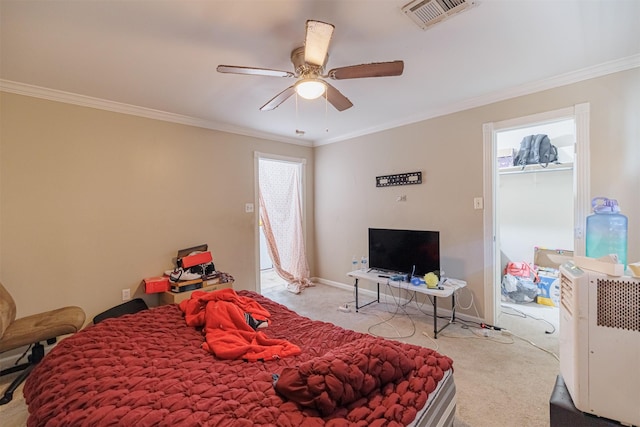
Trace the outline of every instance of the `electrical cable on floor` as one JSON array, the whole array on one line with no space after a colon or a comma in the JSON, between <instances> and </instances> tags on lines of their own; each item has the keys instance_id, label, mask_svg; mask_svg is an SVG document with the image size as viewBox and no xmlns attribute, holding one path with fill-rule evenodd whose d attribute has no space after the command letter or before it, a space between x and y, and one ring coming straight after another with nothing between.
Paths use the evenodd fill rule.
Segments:
<instances>
[{"instance_id":1,"label":"electrical cable on floor","mask_svg":"<svg viewBox=\"0 0 640 427\"><path fill-rule=\"evenodd\" d=\"M417 291L408 287L399 287L391 286L387 280L385 288L380 298L380 304L384 306L384 311L392 315L385 319L378 315L381 320L369 326L367 330L372 335L388 339L402 339L414 337L416 333L416 324L412 316L420 314L433 317L434 313L425 312L422 308L427 301L421 303L418 299ZM401 336L401 333L397 327L390 322L398 316L406 316L411 323L411 332ZM386 325L391 328L396 332L396 336L388 336L375 333L373 330L380 325ZM432 349L437 351L440 345L426 332L421 333L430 340L436 347ZM453 324L453 311L450 318L446 317L438 316L438 318L444 318ZM410 313L411 305L413 301L415 304L416 313ZM402 291L408 292L407 298L401 298ZM358 313L367 314L373 314L361 309ZM426 298L430 302L433 307L434 303L430 298ZM397 295L393 292L397 289Z\"/></svg>"},{"instance_id":2,"label":"electrical cable on floor","mask_svg":"<svg viewBox=\"0 0 640 427\"><path fill-rule=\"evenodd\" d=\"M502 330L506 332L517 338L521 339L521 340L526 342L534 347L547 353L551 355L558 361L559 361L559 357L554 353L551 351L546 349L539 346L533 342L516 334L515 334L511 331L504 329Z\"/></svg>"},{"instance_id":3,"label":"electrical cable on floor","mask_svg":"<svg viewBox=\"0 0 640 427\"><path fill-rule=\"evenodd\" d=\"M387 319L384 319L377 323L375 323L368 328L368 332L373 335L376 336L389 339L396 339L409 338L414 336L416 331L416 327L415 323L411 317L404 308L395 297L393 294L392 296L396 302L395 306L396 310L393 312L391 317ZM412 330L410 334L406 335L400 335L400 331L393 325L388 322L398 315L399 310L402 310L407 317L411 321ZM383 324L386 324L396 331L397 336L395 337L380 335L372 331L372 329Z\"/></svg>"},{"instance_id":4,"label":"electrical cable on floor","mask_svg":"<svg viewBox=\"0 0 640 427\"><path fill-rule=\"evenodd\" d=\"M484 339L498 343L503 344L514 344L515 342L511 336L505 335L504 336L507 341L500 340L497 336L494 336L489 333L486 336L484 328L468 328L477 338Z\"/></svg>"},{"instance_id":5,"label":"electrical cable on floor","mask_svg":"<svg viewBox=\"0 0 640 427\"><path fill-rule=\"evenodd\" d=\"M409 297L403 305L403 310L410 319L415 331L415 325L412 318L410 317L410 313L405 309L410 308L409 305L412 301L415 303L417 309L420 314L429 316L433 318L433 313L428 313L423 311L421 306L423 306L425 302L421 304L418 300L418 296L416 291L409 288L398 288L399 290L398 299L402 289L410 293ZM430 340L434 344L435 348L431 348L435 351L438 351L439 345L437 341L433 338L425 331L421 333ZM393 289L389 288L391 295L393 295ZM430 298L427 298L432 305L434 305Z\"/></svg>"},{"instance_id":6,"label":"electrical cable on floor","mask_svg":"<svg viewBox=\"0 0 640 427\"><path fill-rule=\"evenodd\" d=\"M509 306L502 304L501 307L504 308L510 309L514 311L519 314L510 313L503 311L504 314L514 316L525 318L529 318L547 323L552 329L550 330L545 330L546 335L547 334L554 334L556 331L556 327L550 322L545 319L532 316L525 313L510 306Z\"/></svg>"},{"instance_id":7,"label":"electrical cable on floor","mask_svg":"<svg viewBox=\"0 0 640 427\"><path fill-rule=\"evenodd\" d=\"M407 302L403 306L407 308L412 308L408 305L413 301L415 305L417 312L413 314L421 314L427 316L432 317L435 315L431 312L424 311L422 307L426 304L426 300L430 302L432 306L434 305L433 301L427 296L425 301L421 303L418 299L418 293L414 290L407 288L403 289L411 294ZM446 317L438 316L438 318L444 318Z\"/></svg>"},{"instance_id":8,"label":"electrical cable on floor","mask_svg":"<svg viewBox=\"0 0 640 427\"><path fill-rule=\"evenodd\" d=\"M480 329L482 328L482 324L483 323L470 320L465 320L458 317L455 323L460 323L458 324L464 325L465 328L475 327Z\"/></svg>"},{"instance_id":9,"label":"electrical cable on floor","mask_svg":"<svg viewBox=\"0 0 640 427\"><path fill-rule=\"evenodd\" d=\"M500 344L514 344L515 342L511 337L507 341L500 339L496 336L480 334L475 331L479 331L483 328L473 326L473 327L467 325L461 324L460 327L461 329L470 331L473 336L465 335L454 335L447 333L442 333L438 334L439 336L456 339L480 339L494 342Z\"/></svg>"},{"instance_id":10,"label":"electrical cable on floor","mask_svg":"<svg viewBox=\"0 0 640 427\"><path fill-rule=\"evenodd\" d=\"M413 300L415 304L415 307L419 313L425 316L433 317L434 313L430 312L426 312L423 308L427 300L431 303L431 306L435 308L434 301L427 294L425 300L421 303L418 299L418 292L407 287L408 288L399 288L411 293L411 295L407 302L402 305L406 307ZM455 324L454 317L454 311L452 310L450 316L437 316L438 320L439 319L447 320L451 324ZM425 332L421 333L431 339L433 339Z\"/></svg>"},{"instance_id":11,"label":"electrical cable on floor","mask_svg":"<svg viewBox=\"0 0 640 427\"><path fill-rule=\"evenodd\" d=\"M549 354L558 360L558 356L554 353L538 345L531 341L503 328L501 334L507 341L496 336L480 334L480 330L487 329L482 327L483 323L463 320L457 318L455 322L460 324L461 329L467 329L473 336L466 336L454 335L442 332L437 335L454 339L480 339L490 341L499 344L511 345L515 343L512 337L518 338L536 348ZM395 337L398 338L407 338L415 335L415 324L409 313L404 309L404 305L397 303L396 309L391 318L384 320L369 327L369 332L373 335L393 339L394 337L381 336L371 332L371 328L390 321L398 314L398 309L402 309L406 316L411 320L413 331L411 335ZM438 343L430 336L426 332L422 332L423 335L431 340L436 345L435 352L439 347ZM416 308L425 315L434 316L430 313L423 312L416 299ZM449 317L443 316L437 317L449 320ZM391 298L396 298L391 289ZM389 324L392 327L399 333L393 325Z\"/></svg>"},{"instance_id":12,"label":"electrical cable on floor","mask_svg":"<svg viewBox=\"0 0 640 427\"><path fill-rule=\"evenodd\" d=\"M557 360L559 361L559 357L554 353L547 349L543 348L531 341L516 334L511 331L504 328L500 328L501 333L504 335L509 335L517 338L533 346L533 347L543 351L553 356ZM533 318L536 320L541 320L545 322L550 324L553 328L552 332L544 331L547 333L551 333L555 332L555 327L549 322L544 319L539 319L531 316L527 316ZM517 310L512 308L515 311L520 313L520 317L524 316L526 319L527 315L526 314ZM485 324L481 324L481 330L484 325ZM503 313L513 315L513 314L503 312ZM507 308L511 308L512 307L504 306ZM465 321L461 321L462 323L466 323ZM467 322L470 323L477 323L475 322Z\"/></svg>"},{"instance_id":13,"label":"electrical cable on floor","mask_svg":"<svg viewBox=\"0 0 640 427\"><path fill-rule=\"evenodd\" d=\"M531 341L516 334L511 331L504 328L496 329L502 332L500 333L505 336L512 336L517 338L531 345L536 348L545 352L553 356L556 360L560 361L559 360L558 356L554 353L538 345ZM460 327L464 329L466 325L474 335L477 335L475 331L469 326L465 323L477 323L470 321L465 321L457 319L455 320L460 321L464 325ZM477 336L477 338L490 339L495 342L505 343L483 335L481 336ZM460 337L455 337L445 334L440 334L440 335L452 338L462 338ZM480 324L479 328L474 325L473 328L482 329L484 324ZM496 330L492 328L496 328L490 326L490 330ZM507 343L509 344L513 343L513 341Z\"/></svg>"},{"instance_id":14,"label":"electrical cable on floor","mask_svg":"<svg viewBox=\"0 0 640 427\"><path fill-rule=\"evenodd\" d=\"M469 289L465 287L466 288L462 288L454 290L454 293L456 297L456 300L454 308L456 310L467 310L473 308L476 314L477 318L481 318L480 317L472 292L468 290L471 300L468 306L463 306L459 303L461 292L465 289ZM450 323L456 323L460 318L453 319L454 314L454 310L452 308L450 316L438 316L438 319L444 319L449 320ZM419 303L416 297L416 307L422 314L433 317L433 313L426 312L422 309L425 303ZM428 295L426 295L428 301L429 301L433 307L434 303ZM481 323L476 322L478 326Z\"/></svg>"},{"instance_id":15,"label":"electrical cable on floor","mask_svg":"<svg viewBox=\"0 0 640 427\"><path fill-rule=\"evenodd\" d=\"M462 310L467 310L473 307L477 318L481 317L479 314L477 307L475 304L475 302L473 294L469 288L465 287L460 289L456 289L454 292L456 295L456 307ZM459 292L460 292L465 289L466 289L470 295L471 299L469 306L465 307L460 304L460 296Z\"/></svg>"},{"instance_id":16,"label":"electrical cable on floor","mask_svg":"<svg viewBox=\"0 0 640 427\"><path fill-rule=\"evenodd\" d=\"M416 308L422 314L433 317L433 313L424 312L423 307L426 302L420 303L417 298L416 292L408 288L398 288L398 296L394 295L392 287L387 283L387 289L388 293L383 293L383 303L387 313L392 314L390 318L383 319L379 322L369 326L368 331L372 335L388 339L400 339L414 337L416 330L416 326L411 314L406 309L413 300ZM477 331L485 329L485 324L479 322L464 320L457 318L453 322L453 311L451 317L447 316L436 316L441 319L449 320L450 323L460 324L461 329L466 329L470 331L473 336L465 336L453 335L441 332L438 336L456 339L479 339L491 341L500 344L514 344L515 342L512 337L518 338L536 348L549 354L559 361L559 357L551 351L541 347L531 341L516 334L509 330L503 328L499 329L503 337L509 337L509 341L505 341L494 336L484 334L480 335ZM402 336L396 327L389 322L397 316L401 310L411 322L412 330L410 334ZM380 335L372 332L372 328L385 324L394 329L398 333L396 337ZM519 314L508 313L503 311L503 313L520 317L529 317L535 320L546 322L553 328L552 331L544 331L548 334L555 334L555 326L551 323L544 319L528 315L518 310L508 306L502 306L511 309ZM459 290L455 290L457 298L455 307L463 310L467 310L473 307L478 318L480 318L474 299L473 293L469 291L471 298L469 305L465 307L459 304ZM411 293L406 302L400 303L400 292L404 290ZM423 330L422 335L430 339L436 345L435 352L439 347L438 343ZM427 296L427 299L433 307L433 301ZM388 302L386 298L392 298L394 302ZM388 309L389 305L396 309L392 311Z\"/></svg>"},{"instance_id":17,"label":"electrical cable on floor","mask_svg":"<svg viewBox=\"0 0 640 427\"><path fill-rule=\"evenodd\" d=\"M437 341L433 338L425 331L423 331L422 334L423 335L429 339L429 340L435 344L435 348L433 348L434 351L438 351L439 347L439 345Z\"/></svg>"},{"instance_id":18,"label":"electrical cable on floor","mask_svg":"<svg viewBox=\"0 0 640 427\"><path fill-rule=\"evenodd\" d=\"M437 316L438 319L448 320L449 324L455 324L460 319L458 318L457 317L454 321L454 310L451 310L451 312L450 316ZM420 304L416 298L416 308L423 314L427 316L433 317L434 313L425 312L422 308L423 305L424 307L424 303ZM426 299L433 305L435 309L434 303L429 296L430 295L426 295ZM458 307L458 305L456 302L456 307ZM479 322L478 325L480 325Z\"/></svg>"},{"instance_id":19,"label":"electrical cable on floor","mask_svg":"<svg viewBox=\"0 0 640 427\"><path fill-rule=\"evenodd\" d=\"M416 329L415 325L412 319L409 317L411 321L412 326L412 330L410 334L405 335L401 335L399 330L393 325L388 322L395 317L395 313L391 318L381 320L380 322L370 325L367 330L371 335L387 339L404 339L413 337L415 335ZM391 328L396 332L396 336L384 335L373 332L372 329L377 327L384 324L385 324Z\"/></svg>"},{"instance_id":20,"label":"electrical cable on floor","mask_svg":"<svg viewBox=\"0 0 640 427\"><path fill-rule=\"evenodd\" d=\"M431 312L427 312L423 310L423 305L424 307L425 303L419 303L416 298L415 304L417 310L424 315L431 317L435 314ZM438 318L443 319L449 319L449 316L438 316ZM433 307L433 303L427 294L426 298L432 305Z\"/></svg>"},{"instance_id":21,"label":"electrical cable on floor","mask_svg":"<svg viewBox=\"0 0 640 427\"><path fill-rule=\"evenodd\" d=\"M397 296L393 293L393 289L387 284L388 293L383 292L383 300L379 302L384 306L384 312L391 314L391 317L385 319L378 315L381 320L380 321L369 326L368 331L371 335L389 339L400 339L409 338L415 336L416 330L416 326L411 314L407 312L406 307L413 297L406 303L400 303L400 288ZM400 315L405 315L411 323L411 332L403 336L396 326L389 322ZM396 331L396 336L388 336L375 333L372 329L384 324ZM392 302L388 301L388 297L392 299ZM368 313L360 311L364 314L368 314Z\"/></svg>"}]
</instances>

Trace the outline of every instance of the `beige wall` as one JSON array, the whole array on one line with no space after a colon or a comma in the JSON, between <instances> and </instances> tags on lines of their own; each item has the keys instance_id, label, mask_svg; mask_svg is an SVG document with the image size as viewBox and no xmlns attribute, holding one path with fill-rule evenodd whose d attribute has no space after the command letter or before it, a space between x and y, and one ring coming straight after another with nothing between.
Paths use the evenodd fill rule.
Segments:
<instances>
[{"instance_id":1,"label":"beige wall","mask_svg":"<svg viewBox=\"0 0 640 427\"><path fill-rule=\"evenodd\" d=\"M142 278L157 275L173 267L172 260L178 249L208 242L217 269L234 275L237 289L256 290L256 215L243 212L245 203L254 202L254 151L307 159L307 222L310 265L313 270L313 148L264 140L11 94L1 93L0 171L0 279L16 299L19 317L71 303L83 307L89 319L98 313L121 302L121 289L131 287L133 296L142 296L143 290L139 285Z\"/></svg>"},{"instance_id":2,"label":"beige wall","mask_svg":"<svg viewBox=\"0 0 640 427\"><path fill-rule=\"evenodd\" d=\"M617 199L629 220L629 261L640 261L640 128L640 68L630 70L425 121L339 143L318 147L315 154L316 275L332 282L351 283L345 276L352 256L367 253L367 227L410 228L440 230L442 267L449 276L467 280L479 313L484 316L483 212L473 209L473 198L483 195L483 124L569 107L579 103L589 102L591 109L590 133L591 151L591 196L602 195ZM423 184L403 187L375 188L375 176L423 170ZM395 202L399 195L407 195L407 202ZM471 297L467 293L462 304L468 305ZM477 315L472 308L467 314Z\"/></svg>"},{"instance_id":3,"label":"beige wall","mask_svg":"<svg viewBox=\"0 0 640 427\"><path fill-rule=\"evenodd\" d=\"M255 216L244 213L244 204L254 200L254 150L307 159L307 244L312 275L334 282L350 283L345 276L352 256L367 253L367 227L390 227L441 230L442 264L447 275L467 280L479 313L483 315L483 211L473 210L473 198L483 195L482 124L558 109L589 101L591 108L591 194L617 198L629 220L629 261L640 260L640 128L640 69L631 70L418 123L313 149L5 93L0 93L0 279L16 298L21 316L67 304L81 305L90 317L120 302L120 289L131 288L140 296L139 280L170 268L177 249L205 242L209 243L217 267L236 276L238 289L256 289ZM403 187L375 188L375 176L421 170L424 184ZM399 195L407 195L407 202L395 202Z\"/></svg>"}]
</instances>

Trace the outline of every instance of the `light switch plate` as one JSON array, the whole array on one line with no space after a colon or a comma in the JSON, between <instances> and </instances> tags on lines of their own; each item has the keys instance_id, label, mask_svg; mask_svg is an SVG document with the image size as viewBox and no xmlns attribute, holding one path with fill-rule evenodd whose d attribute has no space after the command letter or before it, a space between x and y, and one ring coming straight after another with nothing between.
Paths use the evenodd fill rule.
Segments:
<instances>
[{"instance_id":1,"label":"light switch plate","mask_svg":"<svg viewBox=\"0 0 640 427\"><path fill-rule=\"evenodd\" d=\"M478 197L474 198L474 209L479 210L479 209L483 209L483 198L481 197Z\"/></svg>"}]
</instances>

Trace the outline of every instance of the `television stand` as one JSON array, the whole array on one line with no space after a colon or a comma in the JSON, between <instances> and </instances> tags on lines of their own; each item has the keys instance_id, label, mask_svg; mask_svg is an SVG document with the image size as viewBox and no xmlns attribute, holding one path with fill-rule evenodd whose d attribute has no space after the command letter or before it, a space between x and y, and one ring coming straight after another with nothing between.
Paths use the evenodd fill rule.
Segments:
<instances>
[{"instance_id":1,"label":"television stand","mask_svg":"<svg viewBox=\"0 0 640 427\"><path fill-rule=\"evenodd\" d=\"M456 309L455 300L455 291L466 286L466 282L461 280L451 279L446 280L441 289L427 288L427 285L414 285L408 282L391 280L392 274L383 273L373 270L363 271L359 270L347 273L347 276L354 279L355 297L355 308L357 313L361 307L362 308L371 304L380 302L380 283L390 286L397 289L403 289L410 292L420 293L426 295L433 302L434 332L434 339L437 339L437 335L451 323L455 320ZM450 322L438 329L437 324L438 315L437 317L438 298L452 297L452 317ZM377 298L359 306L359 280L365 280L369 282L376 283L377 289Z\"/></svg>"}]
</instances>

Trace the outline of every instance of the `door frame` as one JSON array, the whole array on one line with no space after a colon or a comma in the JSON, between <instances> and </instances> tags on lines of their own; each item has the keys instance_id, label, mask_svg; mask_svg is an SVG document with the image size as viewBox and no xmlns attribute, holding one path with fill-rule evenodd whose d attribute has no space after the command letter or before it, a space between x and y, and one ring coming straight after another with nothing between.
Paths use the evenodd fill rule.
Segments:
<instances>
[{"instance_id":1,"label":"door frame","mask_svg":"<svg viewBox=\"0 0 640 427\"><path fill-rule=\"evenodd\" d=\"M497 324L500 313L500 293L498 284L501 279L499 247L498 240L496 187L498 170L496 134L501 131L569 119L574 119L576 130L575 156L573 169L574 187L574 255L585 255L584 229L585 221L590 209L590 156L590 138L589 133L590 103L581 103L567 108L496 122L483 123L483 197L486 202L483 215L484 289L484 320L491 324Z\"/></svg>"},{"instance_id":2,"label":"door frame","mask_svg":"<svg viewBox=\"0 0 640 427\"><path fill-rule=\"evenodd\" d=\"M302 213L302 230L305 242L309 241L307 238L306 189L306 181L305 177L307 158L299 158L255 151L254 154L254 204L255 208L254 223L254 243L256 292L261 293L260 245L260 218L259 211L260 207L259 200L259 171L261 159L297 164L300 168L300 180L299 184L300 192L300 200Z\"/></svg>"}]
</instances>

